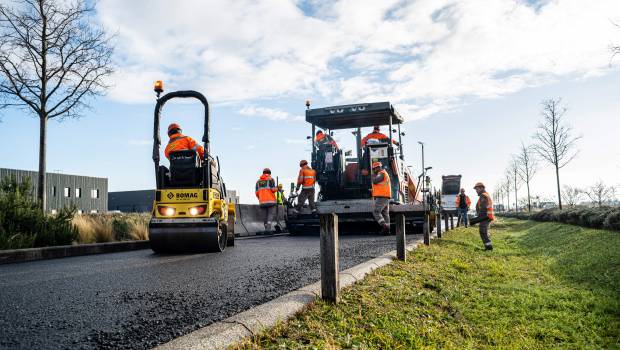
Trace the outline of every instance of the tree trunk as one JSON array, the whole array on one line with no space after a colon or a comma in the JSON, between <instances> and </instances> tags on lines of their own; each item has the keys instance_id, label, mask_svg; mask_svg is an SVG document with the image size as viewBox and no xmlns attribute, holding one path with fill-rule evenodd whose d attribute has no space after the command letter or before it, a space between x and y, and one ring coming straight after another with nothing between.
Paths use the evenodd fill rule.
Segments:
<instances>
[{"instance_id":1,"label":"tree trunk","mask_svg":"<svg viewBox=\"0 0 620 350\"><path fill-rule=\"evenodd\" d=\"M559 168L556 162L556 167L555 165L556 171L557 190L558 198L558 206L561 211L562 209L561 192L560 187Z\"/></svg>"},{"instance_id":2,"label":"tree trunk","mask_svg":"<svg viewBox=\"0 0 620 350\"><path fill-rule=\"evenodd\" d=\"M515 174L514 189L515 187L515 212L518 212L518 202L517 185L517 179Z\"/></svg>"},{"instance_id":3,"label":"tree trunk","mask_svg":"<svg viewBox=\"0 0 620 350\"><path fill-rule=\"evenodd\" d=\"M530 180L526 181L527 189L528 206L528 212L531 212L531 203L530 190L529 181Z\"/></svg>"},{"instance_id":4,"label":"tree trunk","mask_svg":"<svg viewBox=\"0 0 620 350\"><path fill-rule=\"evenodd\" d=\"M38 178L37 195L40 208L45 212L47 208L46 203L46 133L47 115L41 114L40 117L40 130L39 153L39 163Z\"/></svg>"}]
</instances>

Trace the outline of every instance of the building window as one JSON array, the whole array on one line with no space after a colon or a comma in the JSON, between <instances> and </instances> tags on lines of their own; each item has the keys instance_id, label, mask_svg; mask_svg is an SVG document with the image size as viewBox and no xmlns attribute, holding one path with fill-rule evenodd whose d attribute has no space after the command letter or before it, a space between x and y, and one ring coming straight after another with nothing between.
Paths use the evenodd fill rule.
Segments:
<instances>
[{"instance_id":1,"label":"building window","mask_svg":"<svg viewBox=\"0 0 620 350\"><path fill-rule=\"evenodd\" d=\"M51 209L51 214L57 214L57 210L55 209Z\"/></svg>"},{"instance_id":2,"label":"building window","mask_svg":"<svg viewBox=\"0 0 620 350\"><path fill-rule=\"evenodd\" d=\"M56 197L56 186L52 186L52 197Z\"/></svg>"},{"instance_id":3,"label":"building window","mask_svg":"<svg viewBox=\"0 0 620 350\"><path fill-rule=\"evenodd\" d=\"M81 188L76 188L75 191L75 197L77 198L81 198Z\"/></svg>"},{"instance_id":4,"label":"building window","mask_svg":"<svg viewBox=\"0 0 620 350\"><path fill-rule=\"evenodd\" d=\"M92 210L89 212L93 214L97 213L97 210Z\"/></svg>"},{"instance_id":5,"label":"building window","mask_svg":"<svg viewBox=\"0 0 620 350\"><path fill-rule=\"evenodd\" d=\"M81 214L84 212L82 210L78 209L77 212L77 214Z\"/></svg>"},{"instance_id":6,"label":"building window","mask_svg":"<svg viewBox=\"0 0 620 350\"><path fill-rule=\"evenodd\" d=\"M71 191L70 187L65 187L64 190L64 197L70 197L71 195Z\"/></svg>"},{"instance_id":7,"label":"building window","mask_svg":"<svg viewBox=\"0 0 620 350\"><path fill-rule=\"evenodd\" d=\"M98 189L95 189L91 190L91 198L99 198L99 191Z\"/></svg>"}]
</instances>

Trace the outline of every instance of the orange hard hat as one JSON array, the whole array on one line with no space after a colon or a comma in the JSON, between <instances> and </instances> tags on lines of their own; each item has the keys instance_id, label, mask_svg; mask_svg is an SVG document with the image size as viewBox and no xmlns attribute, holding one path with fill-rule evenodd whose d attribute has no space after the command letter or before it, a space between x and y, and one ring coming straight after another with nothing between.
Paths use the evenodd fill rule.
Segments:
<instances>
[{"instance_id":1,"label":"orange hard hat","mask_svg":"<svg viewBox=\"0 0 620 350\"><path fill-rule=\"evenodd\" d=\"M474 189L478 187L486 188L485 187L485 185L481 182L477 182L474 187Z\"/></svg>"},{"instance_id":2,"label":"orange hard hat","mask_svg":"<svg viewBox=\"0 0 620 350\"><path fill-rule=\"evenodd\" d=\"M383 165L379 162L373 162L372 164L372 168L375 169L375 168L379 168Z\"/></svg>"},{"instance_id":3,"label":"orange hard hat","mask_svg":"<svg viewBox=\"0 0 620 350\"><path fill-rule=\"evenodd\" d=\"M169 132L176 129L181 129L181 126L179 124L175 123L171 123L168 127L168 132Z\"/></svg>"},{"instance_id":4,"label":"orange hard hat","mask_svg":"<svg viewBox=\"0 0 620 350\"><path fill-rule=\"evenodd\" d=\"M271 174L271 170L268 168L264 168L263 170L263 174Z\"/></svg>"},{"instance_id":5,"label":"orange hard hat","mask_svg":"<svg viewBox=\"0 0 620 350\"><path fill-rule=\"evenodd\" d=\"M299 164L301 166L307 165L309 163L305 160L301 160Z\"/></svg>"}]
</instances>

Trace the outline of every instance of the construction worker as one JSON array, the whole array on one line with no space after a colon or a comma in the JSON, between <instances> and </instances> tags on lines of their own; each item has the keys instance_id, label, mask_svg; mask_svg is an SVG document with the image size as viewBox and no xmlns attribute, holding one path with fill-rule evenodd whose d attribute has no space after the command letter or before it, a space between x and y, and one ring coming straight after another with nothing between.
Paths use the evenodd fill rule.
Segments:
<instances>
[{"instance_id":1,"label":"construction worker","mask_svg":"<svg viewBox=\"0 0 620 350\"><path fill-rule=\"evenodd\" d=\"M276 193L276 201L277 205L283 205L284 203L285 198L283 188L283 184L279 183L277 186L278 189Z\"/></svg>"},{"instance_id":2,"label":"construction worker","mask_svg":"<svg viewBox=\"0 0 620 350\"><path fill-rule=\"evenodd\" d=\"M467 228L469 223L468 220L468 211L471 205L471 201L469 197L465 193L465 189L461 187L460 194L456 196L456 202L457 214L462 220L463 223Z\"/></svg>"},{"instance_id":3,"label":"construction worker","mask_svg":"<svg viewBox=\"0 0 620 350\"><path fill-rule=\"evenodd\" d=\"M271 223L276 206L276 192L278 191L274 180L271 176L271 171L269 168L265 168L262 174L256 184L255 194L259 201L260 207L263 211L264 217L264 224L265 232L269 232L272 231Z\"/></svg>"},{"instance_id":4,"label":"construction worker","mask_svg":"<svg viewBox=\"0 0 620 350\"><path fill-rule=\"evenodd\" d=\"M387 136L380 131L380 126L374 126L373 131L364 137L361 142L362 147L366 147L365 146L368 140L372 139L381 140L389 140L388 136ZM398 141L393 140L392 141L395 145L399 145Z\"/></svg>"},{"instance_id":5,"label":"construction worker","mask_svg":"<svg viewBox=\"0 0 620 350\"><path fill-rule=\"evenodd\" d=\"M168 126L168 131L169 141L165 149L165 156L169 159L170 152L176 151L189 150L193 150L197 152L200 158L204 158L204 148L199 144L192 138L188 136L183 135L180 125L176 123L173 123Z\"/></svg>"},{"instance_id":6,"label":"construction worker","mask_svg":"<svg viewBox=\"0 0 620 350\"><path fill-rule=\"evenodd\" d=\"M480 236L484 244L486 250L491 250L493 249L488 230L490 223L494 220L493 203L490 195L486 192L484 184L478 181L474 187L479 196L479 198L476 207L477 216L471 219L470 223L471 225L480 224L479 228Z\"/></svg>"},{"instance_id":7,"label":"construction worker","mask_svg":"<svg viewBox=\"0 0 620 350\"><path fill-rule=\"evenodd\" d=\"M382 228L382 233L390 233L390 228L389 205L391 198L391 186L389 174L382 167L381 162L372 162L372 169L373 174L372 179L372 196L374 200L374 205L373 216L376 221Z\"/></svg>"},{"instance_id":8,"label":"construction worker","mask_svg":"<svg viewBox=\"0 0 620 350\"><path fill-rule=\"evenodd\" d=\"M339 149L337 144L336 142L331 135L327 134L326 134L321 130L320 130L316 132L315 141L317 145L317 147L319 147L323 145L327 145L327 144L331 145L337 150Z\"/></svg>"},{"instance_id":9,"label":"construction worker","mask_svg":"<svg viewBox=\"0 0 620 350\"><path fill-rule=\"evenodd\" d=\"M297 207L294 211L295 214L299 213L306 200L308 200L312 213L316 213L315 196L315 190L314 186L316 181L316 171L310 168L306 160L301 160L299 164L301 168L299 172L296 190L296 192L299 191L300 187L303 189L299 195Z\"/></svg>"}]
</instances>

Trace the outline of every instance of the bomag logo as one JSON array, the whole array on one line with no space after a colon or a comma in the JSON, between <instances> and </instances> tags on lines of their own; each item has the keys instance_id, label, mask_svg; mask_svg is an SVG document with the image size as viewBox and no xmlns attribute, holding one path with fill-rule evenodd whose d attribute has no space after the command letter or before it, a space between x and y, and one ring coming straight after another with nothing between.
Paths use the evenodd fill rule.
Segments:
<instances>
[{"instance_id":1,"label":"bomag logo","mask_svg":"<svg viewBox=\"0 0 620 350\"><path fill-rule=\"evenodd\" d=\"M172 200L174 198L174 194L170 192L167 194L168 199Z\"/></svg>"},{"instance_id":2,"label":"bomag logo","mask_svg":"<svg viewBox=\"0 0 620 350\"><path fill-rule=\"evenodd\" d=\"M178 200L197 199L198 197L197 193L193 192L189 192L191 193L176 193L176 199Z\"/></svg>"}]
</instances>

